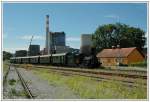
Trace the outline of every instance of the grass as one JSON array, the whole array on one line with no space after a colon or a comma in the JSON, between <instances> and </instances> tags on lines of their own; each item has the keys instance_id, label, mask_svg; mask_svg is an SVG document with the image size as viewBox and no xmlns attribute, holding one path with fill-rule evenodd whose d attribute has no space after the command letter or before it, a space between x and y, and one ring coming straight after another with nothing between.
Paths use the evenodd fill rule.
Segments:
<instances>
[{"instance_id":1,"label":"grass","mask_svg":"<svg viewBox=\"0 0 150 102\"><path fill-rule=\"evenodd\" d=\"M17 80L12 79L10 80L9 81L10 86L11 85L15 85L16 81Z\"/></svg>"},{"instance_id":2,"label":"grass","mask_svg":"<svg viewBox=\"0 0 150 102\"><path fill-rule=\"evenodd\" d=\"M138 67L147 68L147 61L142 61L144 62L139 62L130 64L129 66Z\"/></svg>"},{"instance_id":3,"label":"grass","mask_svg":"<svg viewBox=\"0 0 150 102\"><path fill-rule=\"evenodd\" d=\"M5 75L8 70L9 67L10 66L6 65L10 63L6 60L7 61L3 61L3 75Z\"/></svg>"},{"instance_id":4,"label":"grass","mask_svg":"<svg viewBox=\"0 0 150 102\"><path fill-rule=\"evenodd\" d=\"M34 70L35 75L36 74L45 80L46 80L50 83L48 84L59 85L65 85L71 89L74 93L79 95L81 98L86 99L146 99L147 97L147 89L145 88L140 84L139 86L135 87L131 87L123 86L121 83L113 81L106 82L100 81L95 81L90 78L78 76L65 76L58 74L60 73L55 73L47 69L37 69L39 70ZM140 79L139 81L141 82Z\"/></svg>"},{"instance_id":5,"label":"grass","mask_svg":"<svg viewBox=\"0 0 150 102\"><path fill-rule=\"evenodd\" d=\"M11 91L8 93L12 96L27 96L27 93L24 91L18 91L14 88L11 88Z\"/></svg>"}]
</instances>

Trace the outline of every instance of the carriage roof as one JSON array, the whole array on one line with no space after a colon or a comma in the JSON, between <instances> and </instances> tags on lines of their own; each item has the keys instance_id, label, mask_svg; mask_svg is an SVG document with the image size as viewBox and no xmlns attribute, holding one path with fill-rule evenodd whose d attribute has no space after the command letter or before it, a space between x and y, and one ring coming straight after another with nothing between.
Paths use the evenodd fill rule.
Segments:
<instances>
[{"instance_id":1,"label":"carriage roof","mask_svg":"<svg viewBox=\"0 0 150 102\"><path fill-rule=\"evenodd\" d=\"M54 54L50 55L52 54L45 55L35 56L31 56L19 57L13 57L9 59L14 59L27 58L31 58L44 57L57 56L64 56L68 54L69 53L57 53L59 54Z\"/></svg>"},{"instance_id":2,"label":"carriage roof","mask_svg":"<svg viewBox=\"0 0 150 102\"><path fill-rule=\"evenodd\" d=\"M57 56L64 56L68 54L66 53L57 53L59 54L54 54L50 55L52 54L45 55L41 55L40 57L44 57Z\"/></svg>"}]
</instances>

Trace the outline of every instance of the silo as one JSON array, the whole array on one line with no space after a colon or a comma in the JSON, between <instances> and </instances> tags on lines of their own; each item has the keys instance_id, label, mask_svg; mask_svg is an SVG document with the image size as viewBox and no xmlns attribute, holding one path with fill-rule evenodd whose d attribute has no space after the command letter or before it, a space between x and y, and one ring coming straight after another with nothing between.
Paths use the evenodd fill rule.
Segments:
<instances>
[{"instance_id":1,"label":"silo","mask_svg":"<svg viewBox=\"0 0 150 102\"><path fill-rule=\"evenodd\" d=\"M91 53L92 43L92 35L90 34L82 34L81 37L81 42L80 53L87 55L89 55Z\"/></svg>"}]
</instances>

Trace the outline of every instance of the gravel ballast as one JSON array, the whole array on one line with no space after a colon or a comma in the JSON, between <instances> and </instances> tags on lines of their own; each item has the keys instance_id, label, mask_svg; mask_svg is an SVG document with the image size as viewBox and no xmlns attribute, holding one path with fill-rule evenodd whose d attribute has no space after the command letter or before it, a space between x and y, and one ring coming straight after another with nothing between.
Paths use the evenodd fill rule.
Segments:
<instances>
[{"instance_id":1,"label":"gravel ballast","mask_svg":"<svg viewBox=\"0 0 150 102\"><path fill-rule=\"evenodd\" d=\"M25 91L18 76L18 74L17 74L15 69L13 69L15 68L11 66L7 77L6 80L6 82L2 85L4 85L3 88L3 99L27 99L27 97L25 93Z\"/></svg>"},{"instance_id":2,"label":"gravel ballast","mask_svg":"<svg viewBox=\"0 0 150 102\"><path fill-rule=\"evenodd\" d=\"M67 87L63 85L64 86L60 85L55 85L52 83L50 83L45 80L44 80L37 75L35 74L34 73L32 70L22 69L24 68L18 68L19 71L29 87L32 93L35 97L35 99L79 99L79 96L75 94Z\"/></svg>"}]
</instances>

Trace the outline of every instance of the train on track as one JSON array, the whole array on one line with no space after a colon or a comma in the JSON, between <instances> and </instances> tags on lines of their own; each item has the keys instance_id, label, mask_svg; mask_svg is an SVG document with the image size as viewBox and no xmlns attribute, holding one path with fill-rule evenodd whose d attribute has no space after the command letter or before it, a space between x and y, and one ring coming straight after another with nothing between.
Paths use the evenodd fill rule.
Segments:
<instances>
[{"instance_id":1,"label":"train on track","mask_svg":"<svg viewBox=\"0 0 150 102\"><path fill-rule=\"evenodd\" d=\"M33 56L19 57L14 57L10 58L10 63L21 64L40 64L53 65L62 66L77 67L84 67L91 68L98 67L100 64L96 56L94 55L90 55L86 56L82 54L65 53L60 53L58 54L42 55L37 56Z\"/></svg>"}]
</instances>

